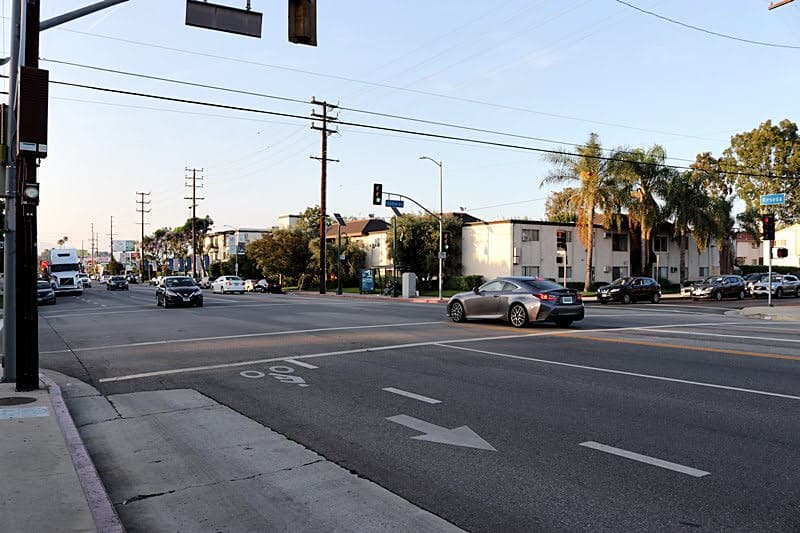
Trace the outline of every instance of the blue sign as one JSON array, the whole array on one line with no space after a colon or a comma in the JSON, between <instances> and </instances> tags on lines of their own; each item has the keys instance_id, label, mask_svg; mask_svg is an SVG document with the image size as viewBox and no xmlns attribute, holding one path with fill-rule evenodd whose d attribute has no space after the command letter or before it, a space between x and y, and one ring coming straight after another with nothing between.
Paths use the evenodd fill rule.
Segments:
<instances>
[{"instance_id":1,"label":"blue sign","mask_svg":"<svg viewBox=\"0 0 800 533\"><path fill-rule=\"evenodd\" d=\"M372 269L365 269L361 271L360 286L360 293L370 293L374 291L374 277Z\"/></svg>"},{"instance_id":2,"label":"blue sign","mask_svg":"<svg viewBox=\"0 0 800 533\"><path fill-rule=\"evenodd\" d=\"M402 200L394 200L388 199L384 202L386 207L395 208L400 208L404 207L404 201Z\"/></svg>"},{"instance_id":3,"label":"blue sign","mask_svg":"<svg viewBox=\"0 0 800 533\"><path fill-rule=\"evenodd\" d=\"M769 205L781 205L785 204L785 193L776 193L774 194L760 195L760 205L764 206Z\"/></svg>"}]
</instances>

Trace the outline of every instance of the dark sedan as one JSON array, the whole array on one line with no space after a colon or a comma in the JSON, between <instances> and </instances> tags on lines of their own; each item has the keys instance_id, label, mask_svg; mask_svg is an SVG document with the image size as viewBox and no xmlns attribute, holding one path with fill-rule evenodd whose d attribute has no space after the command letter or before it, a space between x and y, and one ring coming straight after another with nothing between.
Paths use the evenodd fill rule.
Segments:
<instances>
[{"instance_id":1,"label":"dark sedan","mask_svg":"<svg viewBox=\"0 0 800 533\"><path fill-rule=\"evenodd\" d=\"M128 282L124 276L111 276L106 283L107 290L129 290Z\"/></svg>"},{"instance_id":2,"label":"dark sedan","mask_svg":"<svg viewBox=\"0 0 800 533\"><path fill-rule=\"evenodd\" d=\"M56 304L56 297L55 292L52 287L51 283L47 281L37 281L37 303L40 305L45 305L49 304L52 305Z\"/></svg>"},{"instance_id":3,"label":"dark sedan","mask_svg":"<svg viewBox=\"0 0 800 533\"><path fill-rule=\"evenodd\" d=\"M203 307L203 298L202 291L191 277L187 276L167 276L162 279L156 290L156 305L166 308L174 306L182 306Z\"/></svg>"},{"instance_id":4,"label":"dark sedan","mask_svg":"<svg viewBox=\"0 0 800 533\"><path fill-rule=\"evenodd\" d=\"M502 277L488 282L472 291L455 294L448 302L447 313L454 322L462 322L469 319L505 319L515 327L523 327L532 322L550 321L561 327L568 327L572 322L584 319L584 307L581 295L576 291L544 279L531 277Z\"/></svg>"},{"instance_id":5,"label":"dark sedan","mask_svg":"<svg viewBox=\"0 0 800 533\"><path fill-rule=\"evenodd\" d=\"M744 299L745 295L746 285L744 279L739 276L731 275L726 275L722 276L712 276L708 278L702 283L693 286L692 295L693 300L697 300L703 298L713 299L718 301L724 298L735 298L740 300Z\"/></svg>"},{"instance_id":6,"label":"dark sedan","mask_svg":"<svg viewBox=\"0 0 800 533\"><path fill-rule=\"evenodd\" d=\"M661 296L661 287L653 278L647 277L623 277L615 280L609 285L601 286L598 290L597 295L597 299L602 305L612 301L618 301L624 304L628 304L639 301L648 301L654 303L659 303Z\"/></svg>"}]
</instances>

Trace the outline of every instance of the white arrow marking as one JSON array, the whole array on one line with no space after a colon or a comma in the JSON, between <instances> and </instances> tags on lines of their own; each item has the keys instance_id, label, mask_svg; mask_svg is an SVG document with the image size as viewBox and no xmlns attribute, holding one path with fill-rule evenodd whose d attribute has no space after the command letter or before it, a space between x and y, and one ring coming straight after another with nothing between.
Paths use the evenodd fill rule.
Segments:
<instances>
[{"instance_id":1,"label":"white arrow marking","mask_svg":"<svg viewBox=\"0 0 800 533\"><path fill-rule=\"evenodd\" d=\"M463 426L452 429L445 428L407 415L402 414L386 418L388 420L399 424L423 433L423 435L419 435L411 438L419 440L423 440L458 446L475 448L493 451L498 451L467 426Z\"/></svg>"}]
</instances>

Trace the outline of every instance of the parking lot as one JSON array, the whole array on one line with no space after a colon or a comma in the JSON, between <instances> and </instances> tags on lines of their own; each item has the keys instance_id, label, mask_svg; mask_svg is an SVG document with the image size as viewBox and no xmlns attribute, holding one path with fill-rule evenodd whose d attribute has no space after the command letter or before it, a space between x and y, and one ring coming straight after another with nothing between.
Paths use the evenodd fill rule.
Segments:
<instances>
[{"instance_id":1,"label":"parking lot","mask_svg":"<svg viewBox=\"0 0 800 533\"><path fill-rule=\"evenodd\" d=\"M796 324L748 320L724 314L751 301L681 302L664 299L660 304L587 305L586 319L564 330L544 323L519 330L497 322L451 323L443 305L299 294L206 295L204 308L166 309L156 307L153 287L133 284L128 292L108 292L98 285L78 297L61 297L57 305L40 309L41 366L85 380L107 394L166 389L194 389L463 528L472 530L723 529L748 530L796 530L800 528L800 483L795 469L800 448L800 343ZM800 300L780 300L777 305L797 305Z\"/></svg>"}]
</instances>

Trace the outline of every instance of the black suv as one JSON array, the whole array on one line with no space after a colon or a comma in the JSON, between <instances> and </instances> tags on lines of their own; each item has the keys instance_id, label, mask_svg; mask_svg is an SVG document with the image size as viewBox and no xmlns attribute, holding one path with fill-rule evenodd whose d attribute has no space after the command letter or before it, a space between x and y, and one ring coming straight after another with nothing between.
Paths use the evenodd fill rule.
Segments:
<instances>
[{"instance_id":1,"label":"black suv","mask_svg":"<svg viewBox=\"0 0 800 533\"><path fill-rule=\"evenodd\" d=\"M703 298L709 298L718 301L727 297L732 297L740 300L744 299L746 292L746 285L745 281L742 277L734 275L719 275L706 278L703 283L694 285L692 292L692 299L697 300Z\"/></svg>"},{"instance_id":2,"label":"black suv","mask_svg":"<svg viewBox=\"0 0 800 533\"><path fill-rule=\"evenodd\" d=\"M654 303L659 303L661 296L661 287L653 278L647 277L623 277L615 280L609 285L601 286L597 292L597 300L602 304L606 304L611 301L618 301L624 304L629 304L638 301L648 301Z\"/></svg>"}]
</instances>

